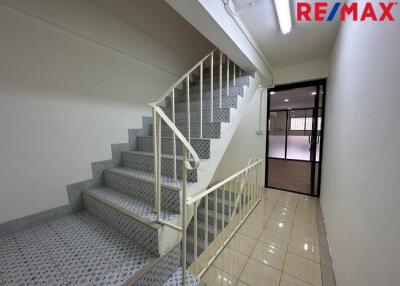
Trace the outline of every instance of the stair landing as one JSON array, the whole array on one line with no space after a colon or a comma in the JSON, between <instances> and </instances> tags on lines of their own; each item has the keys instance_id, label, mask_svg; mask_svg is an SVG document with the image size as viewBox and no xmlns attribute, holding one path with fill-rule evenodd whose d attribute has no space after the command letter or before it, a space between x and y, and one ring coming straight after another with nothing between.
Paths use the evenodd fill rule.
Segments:
<instances>
[{"instance_id":1,"label":"stair landing","mask_svg":"<svg viewBox=\"0 0 400 286\"><path fill-rule=\"evenodd\" d=\"M83 211L55 220L15 234L0 238L0 285L121 285L157 258L149 252L136 244L127 237L101 221L86 211Z\"/></svg>"}]
</instances>

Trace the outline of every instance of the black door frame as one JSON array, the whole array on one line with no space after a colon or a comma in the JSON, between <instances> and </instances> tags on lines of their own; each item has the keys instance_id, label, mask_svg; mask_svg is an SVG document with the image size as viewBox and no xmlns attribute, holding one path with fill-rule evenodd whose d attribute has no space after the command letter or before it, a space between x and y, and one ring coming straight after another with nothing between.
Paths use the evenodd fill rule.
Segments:
<instances>
[{"instance_id":1,"label":"black door frame","mask_svg":"<svg viewBox=\"0 0 400 286\"><path fill-rule=\"evenodd\" d=\"M319 79L315 80L286 84L278 85L273 88L268 89L267 102L266 142L266 153L265 176L265 188L275 188L268 185L269 158L269 131L270 109L270 94L273 90L274 92L287 90L305 87L316 86L317 87L317 95L315 101L319 100L319 96L321 93L318 87L322 86L322 95L323 93L322 101L321 118L322 118L320 134L320 146L319 161L318 176L317 193L314 189L315 183L315 160L312 161L312 172L311 176L313 181L311 192L311 194L306 194L299 192L291 190L283 189L278 189L281 190L316 197L320 197L321 187L321 179L323 156L324 131L325 117L326 90L326 79ZM314 128L316 123L317 122L313 122ZM278 159L272 157L270 159ZM289 158L284 160L290 160ZM301 161L300 159L295 161ZM315 115L313 113L313 118Z\"/></svg>"}]
</instances>

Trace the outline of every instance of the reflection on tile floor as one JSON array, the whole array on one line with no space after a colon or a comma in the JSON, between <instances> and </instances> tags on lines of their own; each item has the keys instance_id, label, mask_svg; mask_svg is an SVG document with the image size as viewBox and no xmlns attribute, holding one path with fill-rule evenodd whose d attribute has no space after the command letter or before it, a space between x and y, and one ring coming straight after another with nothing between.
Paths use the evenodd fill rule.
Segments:
<instances>
[{"instance_id":1,"label":"reflection on tile floor","mask_svg":"<svg viewBox=\"0 0 400 286\"><path fill-rule=\"evenodd\" d=\"M7 286L16 285L20 286L27 285L121 285L131 276L155 258L150 253L135 244L128 238L102 222L87 212L82 211L15 234L0 238L0 281Z\"/></svg>"},{"instance_id":2,"label":"reflection on tile floor","mask_svg":"<svg viewBox=\"0 0 400 286\"><path fill-rule=\"evenodd\" d=\"M317 198L277 190L265 189L262 200L209 269L201 279L209 286L229 285L244 286L309 286L336 285L332 267L332 263L328 248L324 223Z\"/></svg>"}]
</instances>

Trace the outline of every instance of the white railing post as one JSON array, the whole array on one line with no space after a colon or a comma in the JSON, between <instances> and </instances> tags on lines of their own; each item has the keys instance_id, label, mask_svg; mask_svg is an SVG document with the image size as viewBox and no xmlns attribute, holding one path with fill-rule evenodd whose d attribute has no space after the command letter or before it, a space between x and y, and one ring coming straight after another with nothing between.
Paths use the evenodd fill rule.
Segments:
<instances>
[{"instance_id":1,"label":"white railing post","mask_svg":"<svg viewBox=\"0 0 400 286\"><path fill-rule=\"evenodd\" d=\"M187 107L187 135L188 141L190 144L190 120L191 122L190 113L190 78L190 74L188 74L187 77L186 83Z\"/></svg>"},{"instance_id":2,"label":"white railing post","mask_svg":"<svg viewBox=\"0 0 400 286\"><path fill-rule=\"evenodd\" d=\"M157 118L158 116L154 108L153 111L153 140L154 164L154 185L155 195L154 197L155 201L154 208L155 212L158 210L156 209L157 203L158 193L157 195L158 189L158 182L157 182L159 178L158 173L158 164L157 166L158 158L158 150L157 125ZM158 219L158 214L157 217Z\"/></svg>"},{"instance_id":3,"label":"white railing post","mask_svg":"<svg viewBox=\"0 0 400 286\"><path fill-rule=\"evenodd\" d=\"M161 178L160 180L161 174L161 117L157 115L157 136L156 134L157 140L157 173L158 177L157 182L157 193L156 191L157 197L156 201L157 203L156 207L157 215L157 220L160 220L161 210Z\"/></svg>"},{"instance_id":4,"label":"white railing post","mask_svg":"<svg viewBox=\"0 0 400 286\"><path fill-rule=\"evenodd\" d=\"M236 65L233 61L233 86L236 86Z\"/></svg>"},{"instance_id":5,"label":"white railing post","mask_svg":"<svg viewBox=\"0 0 400 286\"><path fill-rule=\"evenodd\" d=\"M225 227L225 185L223 185L222 188L222 198L221 202L222 204L221 208L222 212L222 231Z\"/></svg>"},{"instance_id":6,"label":"white railing post","mask_svg":"<svg viewBox=\"0 0 400 286\"><path fill-rule=\"evenodd\" d=\"M211 64L210 69L211 73L210 78L210 113L211 111L210 118L210 122L213 122L213 97L214 81L213 77L215 76L213 75L214 69L214 53L213 51L211 55L210 66Z\"/></svg>"},{"instance_id":7,"label":"white railing post","mask_svg":"<svg viewBox=\"0 0 400 286\"><path fill-rule=\"evenodd\" d=\"M202 136L203 130L203 62L201 62L200 67L200 108L200 138L203 138L203 134Z\"/></svg>"},{"instance_id":8,"label":"white railing post","mask_svg":"<svg viewBox=\"0 0 400 286\"><path fill-rule=\"evenodd\" d=\"M209 228L208 223L208 195L206 195L205 198L205 238L204 236L205 240L205 245L207 248L208 244L208 226Z\"/></svg>"},{"instance_id":9,"label":"white railing post","mask_svg":"<svg viewBox=\"0 0 400 286\"><path fill-rule=\"evenodd\" d=\"M176 136L174 132L172 132L173 134L172 138L173 152L173 180L176 181L177 179L177 165L176 142ZM172 110L172 121L175 126L175 89L176 88L172 89L172 102L171 106Z\"/></svg>"},{"instance_id":10,"label":"white railing post","mask_svg":"<svg viewBox=\"0 0 400 286\"><path fill-rule=\"evenodd\" d=\"M194 215L193 213L194 219L194 235L193 233L194 239L194 250L193 254L194 260L194 273L197 273L197 265L198 247L198 212L197 208L198 208L198 202L194 203Z\"/></svg>"},{"instance_id":11,"label":"white railing post","mask_svg":"<svg viewBox=\"0 0 400 286\"><path fill-rule=\"evenodd\" d=\"M223 55L221 51L220 50L219 65L219 108L222 108L222 65Z\"/></svg>"},{"instance_id":12,"label":"white railing post","mask_svg":"<svg viewBox=\"0 0 400 286\"><path fill-rule=\"evenodd\" d=\"M217 219L218 215L217 217L218 212L217 214L217 208L218 204L217 206L218 194L218 190L215 190L215 194L214 207L214 240L216 239L217 233L218 232Z\"/></svg>"},{"instance_id":13,"label":"white railing post","mask_svg":"<svg viewBox=\"0 0 400 286\"><path fill-rule=\"evenodd\" d=\"M226 96L229 96L229 87L230 83L229 80L230 82L229 66L230 61L228 57L227 58L227 77L226 92Z\"/></svg>"},{"instance_id":14,"label":"white railing post","mask_svg":"<svg viewBox=\"0 0 400 286\"><path fill-rule=\"evenodd\" d=\"M181 257L182 263L182 285L185 286L186 284L186 271L187 265L186 267L187 255L187 244L186 223L186 203L187 181L187 171L185 165L185 163L187 159L187 151L186 147L183 146L183 151L182 172L182 181L183 187L182 185L181 201L181 205L182 227L182 249L181 253L182 259Z\"/></svg>"},{"instance_id":15,"label":"white railing post","mask_svg":"<svg viewBox=\"0 0 400 286\"><path fill-rule=\"evenodd\" d=\"M229 199L228 197L229 201L229 217L231 220L232 216L232 202L231 204L232 196L232 182L230 182L229 185Z\"/></svg>"}]
</instances>

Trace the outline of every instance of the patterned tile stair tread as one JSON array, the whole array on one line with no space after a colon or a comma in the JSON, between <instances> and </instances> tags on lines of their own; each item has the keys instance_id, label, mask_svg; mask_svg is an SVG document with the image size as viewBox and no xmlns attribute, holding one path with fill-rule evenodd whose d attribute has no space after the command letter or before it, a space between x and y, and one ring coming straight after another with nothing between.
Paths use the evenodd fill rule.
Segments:
<instances>
[{"instance_id":1,"label":"patterned tile stair tread","mask_svg":"<svg viewBox=\"0 0 400 286\"><path fill-rule=\"evenodd\" d=\"M182 284L182 268L179 268L168 280L163 286L181 286ZM186 274L186 285L189 286L196 286L201 284L200 279L191 273L187 271Z\"/></svg>"},{"instance_id":2,"label":"patterned tile stair tread","mask_svg":"<svg viewBox=\"0 0 400 286\"><path fill-rule=\"evenodd\" d=\"M124 153L138 154L147 156L154 157L154 153L153 152L137 151L124 151ZM169 154L161 154L161 156L162 158L173 159L173 155ZM182 160L183 158L183 156L181 155L177 155L177 160ZM187 159L192 162L193 162L193 159Z\"/></svg>"},{"instance_id":3,"label":"patterned tile stair tread","mask_svg":"<svg viewBox=\"0 0 400 286\"><path fill-rule=\"evenodd\" d=\"M152 204L142 201L124 192L103 187L97 187L99 188L94 188L85 192L88 194L106 201L119 208L127 211L140 218L146 219L152 222L157 222L157 215ZM166 221L170 221L176 219L179 215L175 213L167 211L161 211L161 218Z\"/></svg>"},{"instance_id":4,"label":"patterned tile stair tread","mask_svg":"<svg viewBox=\"0 0 400 286\"><path fill-rule=\"evenodd\" d=\"M129 278L157 258L133 242L133 241L104 223L86 211L73 214L0 239L1 251L1 274L5 285L121 285Z\"/></svg>"},{"instance_id":5,"label":"patterned tile stair tread","mask_svg":"<svg viewBox=\"0 0 400 286\"><path fill-rule=\"evenodd\" d=\"M154 183L154 173L147 172L139 170L132 169L130 168L116 167L116 168L109 169L115 172L119 173L123 175L124 175L151 183ZM177 179L175 182L172 177L166 176L161 176L161 185L179 190L182 189L183 184L181 180ZM188 182L188 186L189 185L193 184L190 182Z\"/></svg>"}]
</instances>

